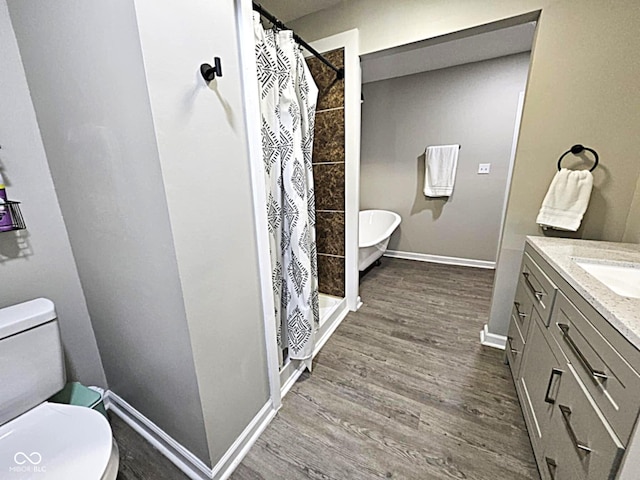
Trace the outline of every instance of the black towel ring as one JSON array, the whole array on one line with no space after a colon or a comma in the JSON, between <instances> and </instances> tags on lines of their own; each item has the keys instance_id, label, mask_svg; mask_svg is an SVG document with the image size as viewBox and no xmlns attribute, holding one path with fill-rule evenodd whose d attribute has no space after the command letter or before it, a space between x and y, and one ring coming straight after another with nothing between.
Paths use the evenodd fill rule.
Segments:
<instances>
[{"instance_id":1,"label":"black towel ring","mask_svg":"<svg viewBox=\"0 0 640 480\"><path fill-rule=\"evenodd\" d=\"M593 149L588 147L584 147L582 144L577 144L572 146L570 150L567 151L562 154L558 161L558 171L562 170L561 169L561 163L563 159L567 154L571 153L577 155L585 150L590 152L594 155L595 159L594 166L588 171L593 172L598 165L599 161L599 156L597 152Z\"/></svg>"}]
</instances>

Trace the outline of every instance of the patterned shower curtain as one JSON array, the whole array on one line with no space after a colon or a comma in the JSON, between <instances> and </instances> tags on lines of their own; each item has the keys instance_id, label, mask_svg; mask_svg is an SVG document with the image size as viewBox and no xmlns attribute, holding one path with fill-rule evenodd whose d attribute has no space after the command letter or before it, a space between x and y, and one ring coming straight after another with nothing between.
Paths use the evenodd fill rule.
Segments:
<instances>
[{"instance_id":1,"label":"patterned shower curtain","mask_svg":"<svg viewBox=\"0 0 640 480\"><path fill-rule=\"evenodd\" d=\"M264 30L260 22L260 15L254 11L254 27L260 99L262 146L265 174L270 248L280 366L284 364L283 351L287 347L290 359L304 360L310 371L315 337L319 321L316 235L315 230L315 203L313 185L312 154L315 114L318 91L302 54L295 42L291 31Z\"/></svg>"}]
</instances>

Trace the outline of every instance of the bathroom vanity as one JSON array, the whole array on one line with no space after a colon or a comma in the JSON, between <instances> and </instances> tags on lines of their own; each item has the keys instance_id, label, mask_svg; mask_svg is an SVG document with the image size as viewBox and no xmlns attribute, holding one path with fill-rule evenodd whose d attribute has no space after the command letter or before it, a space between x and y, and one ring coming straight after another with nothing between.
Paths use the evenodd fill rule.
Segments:
<instances>
[{"instance_id":1,"label":"bathroom vanity","mask_svg":"<svg viewBox=\"0 0 640 480\"><path fill-rule=\"evenodd\" d=\"M640 281L636 278L640 271L640 245L538 237L527 237L507 338L506 358L510 366L541 477L545 480L628 480L640 478L640 430L636 425L640 409Z\"/></svg>"}]
</instances>

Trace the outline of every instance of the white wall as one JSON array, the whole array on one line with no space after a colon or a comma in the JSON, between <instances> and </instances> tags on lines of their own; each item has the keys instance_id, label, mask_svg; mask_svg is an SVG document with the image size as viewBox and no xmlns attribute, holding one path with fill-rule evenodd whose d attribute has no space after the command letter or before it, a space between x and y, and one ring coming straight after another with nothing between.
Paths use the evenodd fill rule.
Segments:
<instances>
[{"instance_id":1,"label":"white wall","mask_svg":"<svg viewBox=\"0 0 640 480\"><path fill-rule=\"evenodd\" d=\"M42 296L54 300L59 318L67 366L67 379L106 387L106 382L82 289L48 165L18 48L5 0L0 0L0 64L2 68L0 87L0 110L3 120L0 124L0 166L8 184L7 191L10 198L22 201L22 208L27 228L19 236L14 233L0 233L0 308Z\"/></svg>"},{"instance_id":2,"label":"white wall","mask_svg":"<svg viewBox=\"0 0 640 480\"><path fill-rule=\"evenodd\" d=\"M65 218L110 388L204 461L210 460L194 363L151 113L134 6L131 0L67 0L60 2L41 0L11 0L9 4L51 168Z\"/></svg>"},{"instance_id":3,"label":"white wall","mask_svg":"<svg viewBox=\"0 0 640 480\"><path fill-rule=\"evenodd\" d=\"M178 264L201 395L211 459L214 465L268 399L269 392L256 241L246 132L244 122L238 44L233 2L150 0L135 0L144 60ZM215 55L221 57L224 76L209 88L199 75L200 63L211 63Z\"/></svg>"},{"instance_id":4,"label":"white wall","mask_svg":"<svg viewBox=\"0 0 640 480\"><path fill-rule=\"evenodd\" d=\"M501 222L519 95L524 90L529 64L529 53L525 53L365 84L363 88L365 101L362 110L361 193L361 209L389 209L401 215L402 223L392 236L389 246L391 250L496 262ZM427 145L452 144L461 144L454 193L449 198L428 198L423 193L425 170L424 152ZM477 175L478 163L491 163L490 175Z\"/></svg>"}]
</instances>

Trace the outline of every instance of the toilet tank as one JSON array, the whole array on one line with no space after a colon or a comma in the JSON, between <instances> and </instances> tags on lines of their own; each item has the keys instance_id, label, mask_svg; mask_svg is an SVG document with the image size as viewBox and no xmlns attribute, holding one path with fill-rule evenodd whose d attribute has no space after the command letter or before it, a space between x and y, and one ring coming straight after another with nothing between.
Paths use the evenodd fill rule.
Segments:
<instances>
[{"instance_id":1,"label":"toilet tank","mask_svg":"<svg viewBox=\"0 0 640 480\"><path fill-rule=\"evenodd\" d=\"M43 297L16 305L0 309L0 425L22 414L46 400L64 387L66 381L63 352L61 344L58 323L53 302Z\"/></svg>"}]
</instances>

